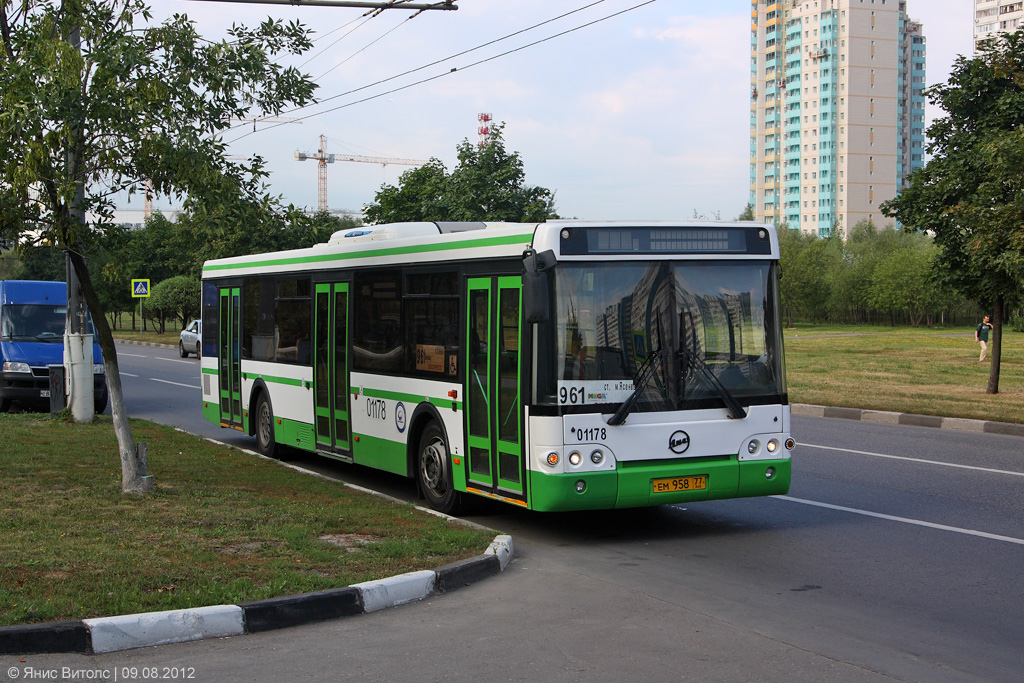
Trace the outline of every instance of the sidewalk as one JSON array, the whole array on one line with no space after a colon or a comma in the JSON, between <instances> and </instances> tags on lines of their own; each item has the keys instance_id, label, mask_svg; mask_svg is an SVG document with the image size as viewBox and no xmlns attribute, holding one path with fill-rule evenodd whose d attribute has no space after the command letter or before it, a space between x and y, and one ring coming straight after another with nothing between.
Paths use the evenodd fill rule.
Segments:
<instances>
[{"instance_id":1,"label":"sidewalk","mask_svg":"<svg viewBox=\"0 0 1024 683\"><path fill-rule=\"evenodd\" d=\"M795 416L821 417L857 420L892 425L902 425L987 433L1024 437L1024 424L1010 423L958 418L910 414L905 413L803 404L791 404L791 414Z\"/></svg>"}]
</instances>

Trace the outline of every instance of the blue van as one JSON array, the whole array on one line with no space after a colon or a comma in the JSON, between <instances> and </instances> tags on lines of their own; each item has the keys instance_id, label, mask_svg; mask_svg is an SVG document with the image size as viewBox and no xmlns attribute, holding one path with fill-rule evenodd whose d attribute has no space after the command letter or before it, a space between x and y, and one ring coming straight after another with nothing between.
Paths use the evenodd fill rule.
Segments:
<instances>
[{"instance_id":1,"label":"blue van","mask_svg":"<svg viewBox=\"0 0 1024 683\"><path fill-rule=\"evenodd\" d=\"M0 359L2 366L0 377L0 412L7 412L13 400L28 407L49 408L49 364L64 364L64 350L63 337L66 323L67 301L67 286L64 282L0 280ZM96 340L96 334L90 317L87 329L94 337L93 355L94 397L96 414L102 412L107 405L107 388L100 347Z\"/></svg>"}]
</instances>

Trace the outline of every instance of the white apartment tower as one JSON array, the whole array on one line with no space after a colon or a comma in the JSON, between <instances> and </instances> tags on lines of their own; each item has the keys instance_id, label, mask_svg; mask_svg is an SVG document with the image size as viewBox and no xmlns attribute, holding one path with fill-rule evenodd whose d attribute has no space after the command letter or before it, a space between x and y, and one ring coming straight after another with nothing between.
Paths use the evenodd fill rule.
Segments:
<instances>
[{"instance_id":1,"label":"white apartment tower","mask_svg":"<svg viewBox=\"0 0 1024 683\"><path fill-rule=\"evenodd\" d=\"M981 41L995 36L1001 33L1012 33L1024 27L1024 3L1020 0L975 0L974 36L975 54L977 54L978 45Z\"/></svg>"},{"instance_id":2,"label":"white apartment tower","mask_svg":"<svg viewBox=\"0 0 1024 683\"><path fill-rule=\"evenodd\" d=\"M885 220L878 206L896 195L910 172L924 165L925 43L920 24L907 19L905 0L752 0L751 64L750 199L756 218L826 236L836 227L846 229L865 219L881 225Z\"/></svg>"}]
</instances>

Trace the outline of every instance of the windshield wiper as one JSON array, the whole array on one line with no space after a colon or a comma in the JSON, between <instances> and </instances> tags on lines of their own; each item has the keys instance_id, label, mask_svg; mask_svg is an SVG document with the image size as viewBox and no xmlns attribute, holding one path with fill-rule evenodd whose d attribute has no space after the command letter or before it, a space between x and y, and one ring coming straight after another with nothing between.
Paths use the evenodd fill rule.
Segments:
<instances>
[{"instance_id":1,"label":"windshield wiper","mask_svg":"<svg viewBox=\"0 0 1024 683\"><path fill-rule=\"evenodd\" d=\"M641 393L653 375L654 362L660 358L660 348L651 352L638 369L637 373L634 379L634 390L628 398L623 402L612 416L607 422L608 425L615 426L622 424L635 405Z\"/></svg>"},{"instance_id":2,"label":"windshield wiper","mask_svg":"<svg viewBox=\"0 0 1024 683\"><path fill-rule=\"evenodd\" d=\"M721 398L730 412L730 416L735 419L742 419L747 417L747 413L728 389L722 384L718 378L707 366L701 358L683 348L680 352L688 368L695 369Z\"/></svg>"}]
</instances>

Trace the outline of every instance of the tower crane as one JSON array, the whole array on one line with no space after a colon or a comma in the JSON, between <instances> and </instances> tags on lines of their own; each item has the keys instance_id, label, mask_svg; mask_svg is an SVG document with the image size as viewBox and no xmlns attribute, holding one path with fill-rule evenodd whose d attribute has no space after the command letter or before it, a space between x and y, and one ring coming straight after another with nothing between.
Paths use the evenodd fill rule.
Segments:
<instances>
[{"instance_id":1,"label":"tower crane","mask_svg":"<svg viewBox=\"0 0 1024 683\"><path fill-rule=\"evenodd\" d=\"M320 135L320 148L317 153L302 152L296 151L295 158L300 161L309 160L318 160L318 211L323 212L328 210L326 185L327 179L327 165L336 161L345 161L381 164L385 166L389 164L396 165L420 166L429 162L422 160L343 154L328 154L326 150L326 136Z\"/></svg>"}]
</instances>

